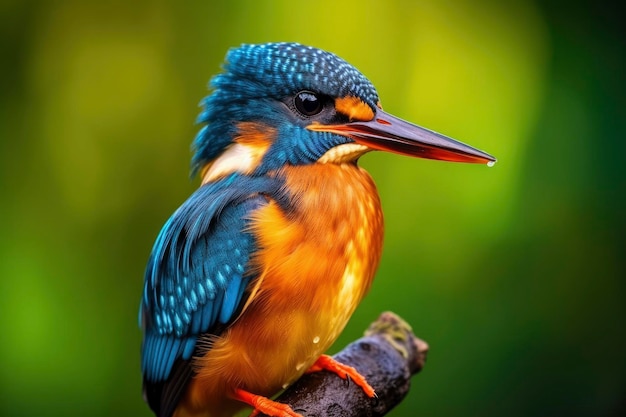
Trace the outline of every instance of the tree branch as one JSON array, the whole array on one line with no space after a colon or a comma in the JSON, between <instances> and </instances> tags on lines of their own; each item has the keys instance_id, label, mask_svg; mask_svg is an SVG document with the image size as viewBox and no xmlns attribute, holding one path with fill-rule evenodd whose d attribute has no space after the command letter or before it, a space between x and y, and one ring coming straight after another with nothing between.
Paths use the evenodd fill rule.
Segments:
<instances>
[{"instance_id":1,"label":"tree branch","mask_svg":"<svg viewBox=\"0 0 626 417\"><path fill-rule=\"evenodd\" d=\"M428 345L413 334L410 326L394 313L384 312L376 321L372 323L362 338L350 344L343 350L334 356L337 361L355 367L376 391L377 398L367 398L361 388L340 378L335 374L325 371L305 374L275 400L290 405L293 410L307 417L317 417L383 416L399 403L408 393L411 375L418 373L424 366L428 349Z\"/></svg>"}]
</instances>

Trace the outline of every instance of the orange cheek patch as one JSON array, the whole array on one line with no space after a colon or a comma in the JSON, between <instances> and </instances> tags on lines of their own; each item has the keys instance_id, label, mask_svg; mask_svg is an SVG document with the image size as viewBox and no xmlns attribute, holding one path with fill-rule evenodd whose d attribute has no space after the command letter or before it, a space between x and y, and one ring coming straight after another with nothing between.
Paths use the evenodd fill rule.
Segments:
<instances>
[{"instance_id":1,"label":"orange cheek patch","mask_svg":"<svg viewBox=\"0 0 626 417\"><path fill-rule=\"evenodd\" d=\"M350 121L371 121L374 117L374 113L369 105L368 105L356 97L350 96L346 97L335 99L335 109L348 117Z\"/></svg>"},{"instance_id":2,"label":"orange cheek patch","mask_svg":"<svg viewBox=\"0 0 626 417\"><path fill-rule=\"evenodd\" d=\"M262 149L263 151L267 150L276 134L276 130L265 125L253 122L242 122L237 124L238 133L234 140L235 142L254 148Z\"/></svg>"}]
</instances>

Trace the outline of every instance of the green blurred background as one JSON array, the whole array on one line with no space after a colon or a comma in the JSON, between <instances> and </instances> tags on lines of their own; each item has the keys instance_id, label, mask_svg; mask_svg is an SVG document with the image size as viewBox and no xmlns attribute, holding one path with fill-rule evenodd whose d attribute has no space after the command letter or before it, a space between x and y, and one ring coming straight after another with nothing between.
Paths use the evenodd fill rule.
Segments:
<instances>
[{"instance_id":1,"label":"green blurred background","mask_svg":"<svg viewBox=\"0 0 626 417\"><path fill-rule=\"evenodd\" d=\"M334 349L357 337L381 311L392 310L406 318L431 347L428 363L393 416L573 416L626 416L626 275L625 260L626 50L624 17L603 2L539 3L528 1L293 1L170 2L164 1L112 2L5 0L0 4L1 79L0 116L0 184L2 191L0 249L0 416L150 416L140 394L138 307L144 266L153 241L164 221L198 184L188 179L189 145L198 127L193 124L209 78L218 71L227 48L244 43L293 40L333 51L357 66L377 87L386 110L486 150L500 159L495 167L442 163L377 153L365 156L361 162L377 180L385 209L387 229L385 251L375 284Z\"/></svg>"}]
</instances>

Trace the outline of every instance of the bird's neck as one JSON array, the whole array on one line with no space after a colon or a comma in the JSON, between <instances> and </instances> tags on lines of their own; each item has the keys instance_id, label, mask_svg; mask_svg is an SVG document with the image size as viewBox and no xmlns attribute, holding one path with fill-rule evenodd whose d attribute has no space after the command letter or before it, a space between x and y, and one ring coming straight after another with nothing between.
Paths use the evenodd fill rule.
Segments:
<instances>
[{"instance_id":1,"label":"bird's neck","mask_svg":"<svg viewBox=\"0 0 626 417\"><path fill-rule=\"evenodd\" d=\"M299 265L309 265L312 271L320 271L318 279L325 281L329 291L325 295L333 294L350 306L347 310L352 310L369 289L379 262L382 249L383 221L381 205L375 185L369 174L354 163L339 164L316 164L300 166L285 166L274 174L283 178L290 202L288 210L284 211L276 207L274 212L270 206L258 219L257 227L268 228L257 234L261 239L270 238L269 242L261 242L261 246L266 248L267 253L291 253L302 258ZM312 308L321 307L325 300L311 299ZM280 291L287 290L283 281ZM277 248L286 244L293 246Z\"/></svg>"},{"instance_id":2,"label":"bird's neck","mask_svg":"<svg viewBox=\"0 0 626 417\"><path fill-rule=\"evenodd\" d=\"M318 230L326 232L325 236L330 236L331 242L361 240L367 237L375 240L382 237L382 211L377 189L370 175L353 162L339 164L331 163L321 163L299 166L287 166L280 170L293 203L289 215L301 222L305 222L312 231ZM366 236L366 230L374 234Z\"/></svg>"}]
</instances>

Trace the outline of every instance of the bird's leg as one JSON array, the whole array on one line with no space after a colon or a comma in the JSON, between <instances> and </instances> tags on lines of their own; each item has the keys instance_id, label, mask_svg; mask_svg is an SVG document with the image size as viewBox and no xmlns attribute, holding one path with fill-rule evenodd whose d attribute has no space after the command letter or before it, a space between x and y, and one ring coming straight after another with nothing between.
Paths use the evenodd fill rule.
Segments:
<instances>
[{"instance_id":1,"label":"bird's leg","mask_svg":"<svg viewBox=\"0 0 626 417\"><path fill-rule=\"evenodd\" d=\"M317 372L322 370L326 370L334 373L343 379L346 379L350 378L357 386L361 387L367 396L371 398L376 397L375 391L362 375L353 367L343 364L335 360L331 356L323 354L316 361L306 372L307 373Z\"/></svg>"},{"instance_id":2,"label":"bird's leg","mask_svg":"<svg viewBox=\"0 0 626 417\"><path fill-rule=\"evenodd\" d=\"M251 393L241 389L235 389L233 398L252 406L255 410L249 415L252 417L262 413L274 417L304 417L300 414L295 412L286 404L273 401L265 397Z\"/></svg>"}]
</instances>

